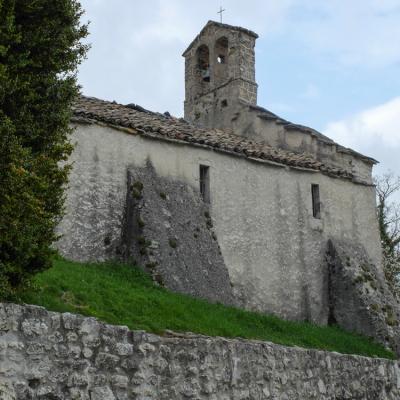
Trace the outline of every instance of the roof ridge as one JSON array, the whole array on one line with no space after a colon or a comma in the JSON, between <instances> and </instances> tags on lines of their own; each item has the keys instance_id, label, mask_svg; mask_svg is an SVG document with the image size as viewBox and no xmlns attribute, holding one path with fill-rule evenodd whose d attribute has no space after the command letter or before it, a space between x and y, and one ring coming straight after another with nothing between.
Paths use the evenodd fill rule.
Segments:
<instances>
[{"instance_id":1,"label":"roof ridge","mask_svg":"<svg viewBox=\"0 0 400 400\"><path fill-rule=\"evenodd\" d=\"M271 162L286 166L322 172L326 174L352 179L352 173L340 168L328 165L316 159L312 154L306 153L299 154L291 151L275 148L270 145L235 135L232 131L217 129L209 129L199 128L181 119L175 118L168 118L159 113L139 111L135 108L93 97L80 96L72 107L74 117L97 121L114 126L124 128L132 128L144 136L166 140L178 141L193 145L198 145L231 154L242 156L252 160L263 162Z\"/></svg>"}]
</instances>

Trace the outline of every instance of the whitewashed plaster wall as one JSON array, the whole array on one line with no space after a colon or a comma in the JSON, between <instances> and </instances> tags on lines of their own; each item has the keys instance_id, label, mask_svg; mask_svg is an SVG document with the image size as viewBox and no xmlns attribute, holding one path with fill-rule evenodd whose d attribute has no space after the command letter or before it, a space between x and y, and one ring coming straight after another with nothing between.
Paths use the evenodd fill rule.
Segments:
<instances>
[{"instance_id":1,"label":"whitewashed plaster wall","mask_svg":"<svg viewBox=\"0 0 400 400\"><path fill-rule=\"evenodd\" d=\"M199 188L199 164L210 165L211 213L220 246L239 304L249 309L275 313L288 319L304 319L326 324L328 315L327 270L324 260L327 240L332 238L359 243L365 247L373 262L380 265L379 233L375 213L375 195L373 186L358 185L346 180L332 178L316 172L303 171L254 161L200 147L151 139L96 124L77 124L73 140L77 143L72 157L73 165L66 205L66 215L59 228L63 236L57 246L65 256L77 260L102 260L114 257L121 235L126 197L126 175L128 166L143 167L149 159L159 175L181 181ZM322 204L322 218L318 220L312 217L311 184L319 184Z\"/></svg>"}]
</instances>

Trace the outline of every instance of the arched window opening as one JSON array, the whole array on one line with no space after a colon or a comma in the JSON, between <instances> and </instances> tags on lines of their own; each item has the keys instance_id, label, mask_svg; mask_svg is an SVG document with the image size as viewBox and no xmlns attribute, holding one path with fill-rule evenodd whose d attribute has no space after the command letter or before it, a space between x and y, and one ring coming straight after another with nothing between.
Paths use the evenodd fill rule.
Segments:
<instances>
[{"instance_id":1,"label":"arched window opening","mask_svg":"<svg viewBox=\"0 0 400 400\"><path fill-rule=\"evenodd\" d=\"M202 45L198 48L197 53L197 63L201 78L203 82L210 82L210 68L209 51L208 47L206 45Z\"/></svg>"},{"instance_id":2,"label":"arched window opening","mask_svg":"<svg viewBox=\"0 0 400 400\"><path fill-rule=\"evenodd\" d=\"M225 37L221 37L215 42L214 53L216 62L215 63L215 76L216 84L222 83L226 78L227 74L228 52L228 39Z\"/></svg>"},{"instance_id":3,"label":"arched window opening","mask_svg":"<svg viewBox=\"0 0 400 400\"><path fill-rule=\"evenodd\" d=\"M221 37L216 41L215 46L215 54L217 59L217 63L220 64L226 64L227 60L228 50L228 39L225 37Z\"/></svg>"},{"instance_id":4,"label":"arched window opening","mask_svg":"<svg viewBox=\"0 0 400 400\"><path fill-rule=\"evenodd\" d=\"M225 64L225 56L221 55L220 54L217 58L217 62L220 64Z\"/></svg>"}]
</instances>

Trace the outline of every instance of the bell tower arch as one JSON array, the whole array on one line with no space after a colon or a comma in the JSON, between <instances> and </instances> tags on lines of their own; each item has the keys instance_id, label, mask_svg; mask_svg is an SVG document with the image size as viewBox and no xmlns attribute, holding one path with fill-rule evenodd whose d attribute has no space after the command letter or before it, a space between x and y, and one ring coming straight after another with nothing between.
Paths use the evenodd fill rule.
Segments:
<instances>
[{"instance_id":1,"label":"bell tower arch","mask_svg":"<svg viewBox=\"0 0 400 400\"><path fill-rule=\"evenodd\" d=\"M257 85L255 79L255 58L254 47L258 35L246 29L216 22L210 20L189 46L183 54L185 61L185 119L196 125L208 128L226 128L230 126L230 122L238 106L242 103L257 105Z\"/></svg>"}]
</instances>

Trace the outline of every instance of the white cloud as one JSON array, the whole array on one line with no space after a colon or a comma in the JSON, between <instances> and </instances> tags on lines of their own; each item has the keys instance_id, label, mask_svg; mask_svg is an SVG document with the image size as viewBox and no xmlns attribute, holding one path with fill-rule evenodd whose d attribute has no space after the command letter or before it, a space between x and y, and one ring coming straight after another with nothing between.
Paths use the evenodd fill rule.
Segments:
<instances>
[{"instance_id":1,"label":"white cloud","mask_svg":"<svg viewBox=\"0 0 400 400\"><path fill-rule=\"evenodd\" d=\"M396 147L400 148L400 97L397 97L381 105L368 109L346 119L329 123L324 131L326 134L345 146L361 149L377 145L391 148Z\"/></svg>"},{"instance_id":2,"label":"white cloud","mask_svg":"<svg viewBox=\"0 0 400 400\"><path fill-rule=\"evenodd\" d=\"M381 162L379 165L374 168L375 173L381 174L390 170L400 176L400 97L397 97L381 105L368 109L348 118L330 123L324 128L324 133L342 145L349 147L374 158Z\"/></svg>"}]
</instances>

